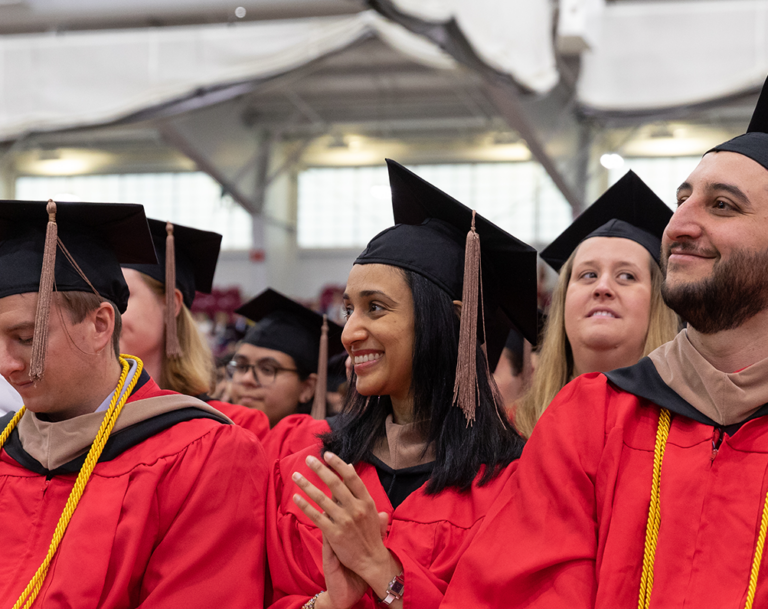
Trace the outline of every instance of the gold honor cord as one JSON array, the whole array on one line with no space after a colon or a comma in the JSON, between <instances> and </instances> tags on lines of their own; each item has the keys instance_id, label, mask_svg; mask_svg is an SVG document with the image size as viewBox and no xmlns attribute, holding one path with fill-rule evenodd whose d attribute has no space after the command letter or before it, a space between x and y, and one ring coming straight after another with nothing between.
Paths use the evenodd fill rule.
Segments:
<instances>
[{"instance_id":1,"label":"gold honor cord","mask_svg":"<svg viewBox=\"0 0 768 609\"><path fill-rule=\"evenodd\" d=\"M653 574L655 555L660 525L660 475L664 452L670 429L670 412L666 409L662 409L660 413L655 446L651 498L648 517L638 604L638 609L649 609L653 583ZM768 526L768 492L763 507L761 523L750 573L745 609L752 609L757 586L757 582Z\"/></svg>"},{"instance_id":2,"label":"gold honor cord","mask_svg":"<svg viewBox=\"0 0 768 609\"><path fill-rule=\"evenodd\" d=\"M660 526L660 479L661 469L666 443L670 428L670 412L666 409L662 409L659 417L654 454L651 496L646 531L645 544L638 605L638 609L649 609L653 583L655 554Z\"/></svg>"},{"instance_id":3,"label":"gold honor cord","mask_svg":"<svg viewBox=\"0 0 768 609\"><path fill-rule=\"evenodd\" d=\"M137 357L126 355L120 355L122 372L108 409L71 492L55 530L48 552L43 562L13 607L13 609L29 609L33 604L42 586L50 565L92 473L123 407L139 379L144 363ZM0 436L0 449L23 415L25 408L22 406ZM137 368L126 391L122 392L130 367L127 358L136 361Z\"/></svg>"}]
</instances>

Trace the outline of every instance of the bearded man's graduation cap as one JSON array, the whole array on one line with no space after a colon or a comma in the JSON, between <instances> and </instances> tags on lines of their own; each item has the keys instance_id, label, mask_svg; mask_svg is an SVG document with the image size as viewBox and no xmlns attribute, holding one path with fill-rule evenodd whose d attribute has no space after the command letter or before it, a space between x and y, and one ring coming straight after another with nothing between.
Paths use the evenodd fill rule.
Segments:
<instances>
[{"instance_id":1,"label":"bearded man's graduation cap","mask_svg":"<svg viewBox=\"0 0 768 609\"><path fill-rule=\"evenodd\" d=\"M708 152L723 151L741 154L753 160L768 170L768 79L766 79L746 133L732 139L709 150Z\"/></svg>"}]
</instances>

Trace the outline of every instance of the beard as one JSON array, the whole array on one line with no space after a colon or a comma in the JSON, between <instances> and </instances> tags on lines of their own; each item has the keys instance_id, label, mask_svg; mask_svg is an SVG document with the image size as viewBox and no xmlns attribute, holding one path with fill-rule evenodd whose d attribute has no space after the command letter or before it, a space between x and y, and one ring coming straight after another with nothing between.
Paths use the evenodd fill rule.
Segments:
<instances>
[{"instance_id":1,"label":"beard","mask_svg":"<svg viewBox=\"0 0 768 609\"><path fill-rule=\"evenodd\" d=\"M711 334L736 328L768 307L768 251L748 252L738 249L727 259L720 258L714 263L711 276L696 282L670 286L667 281L667 266L670 253L668 247L663 253L661 264L664 277L661 291L664 302L701 334ZM691 244L675 243L676 250L683 253L696 249Z\"/></svg>"}]
</instances>

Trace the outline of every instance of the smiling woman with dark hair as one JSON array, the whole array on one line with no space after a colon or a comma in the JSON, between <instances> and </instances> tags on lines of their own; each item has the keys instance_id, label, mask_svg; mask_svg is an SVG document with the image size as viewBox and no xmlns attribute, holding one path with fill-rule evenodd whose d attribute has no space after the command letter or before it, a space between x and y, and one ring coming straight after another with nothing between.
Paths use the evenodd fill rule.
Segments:
<instances>
[{"instance_id":1,"label":"smiling woman with dark hair","mask_svg":"<svg viewBox=\"0 0 768 609\"><path fill-rule=\"evenodd\" d=\"M494 500L511 476L524 443L508 422L487 365L497 362L512 320L529 339L536 339L536 289L535 251L397 164L388 161L397 225L377 235L355 262L349 276L344 297L347 320L341 339L353 360L354 370L344 412L330 423L332 431L324 436L322 450L313 447L278 461L270 481L269 558L274 591L273 606L311 609L386 606L400 607L406 597L410 606L438 607L456 563ZM514 269L510 282L495 281Z\"/></svg>"}]
</instances>

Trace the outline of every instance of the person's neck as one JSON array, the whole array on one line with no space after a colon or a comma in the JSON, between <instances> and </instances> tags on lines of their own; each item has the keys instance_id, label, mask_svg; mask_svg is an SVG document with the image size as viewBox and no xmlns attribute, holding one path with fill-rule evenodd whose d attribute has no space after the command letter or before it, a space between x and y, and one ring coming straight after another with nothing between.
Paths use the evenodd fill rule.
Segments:
<instances>
[{"instance_id":1,"label":"person's neck","mask_svg":"<svg viewBox=\"0 0 768 609\"><path fill-rule=\"evenodd\" d=\"M145 354L141 359L143 364L143 368L158 385L161 385L162 379L163 354L161 350L156 351L158 352Z\"/></svg>"},{"instance_id":2,"label":"person's neck","mask_svg":"<svg viewBox=\"0 0 768 609\"><path fill-rule=\"evenodd\" d=\"M106 398L115 391L122 372L122 367L113 354L108 360L100 362L89 369L88 384L88 393L79 396L76 405L68 409L56 412L48 412L42 417L52 422L64 421L79 416L95 412Z\"/></svg>"},{"instance_id":3,"label":"person's neck","mask_svg":"<svg viewBox=\"0 0 768 609\"><path fill-rule=\"evenodd\" d=\"M573 378L582 374L594 372L607 372L619 368L630 366L636 364L642 356L642 351L618 348L604 349L593 349L586 347L580 348L572 348L574 365Z\"/></svg>"},{"instance_id":4,"label":"person's neck","mask_svg":"<svg viewBox=\"0 0 768 609\"><path fill-rule=\"evenodd\" d=\"M413 422L414 412L413 396L397 397L390 395L390 399L392 404L393 414L393 420L395 424L401 425L405 425Z\"/></svg>"},{"instance_id":5,"label":"person's neck","mask_svg":"<svg viewBox=\"0 0 768 609\"><path fill-rule=\"evenodd\" d=\"M729 373L736 372L764 359L768 358L768 310L764 310L743 323L739 327L711 334L702 334L690 325L687 329L687 335L692 345L714 368L722 372Z\"/></svg>"}]
</instances>

